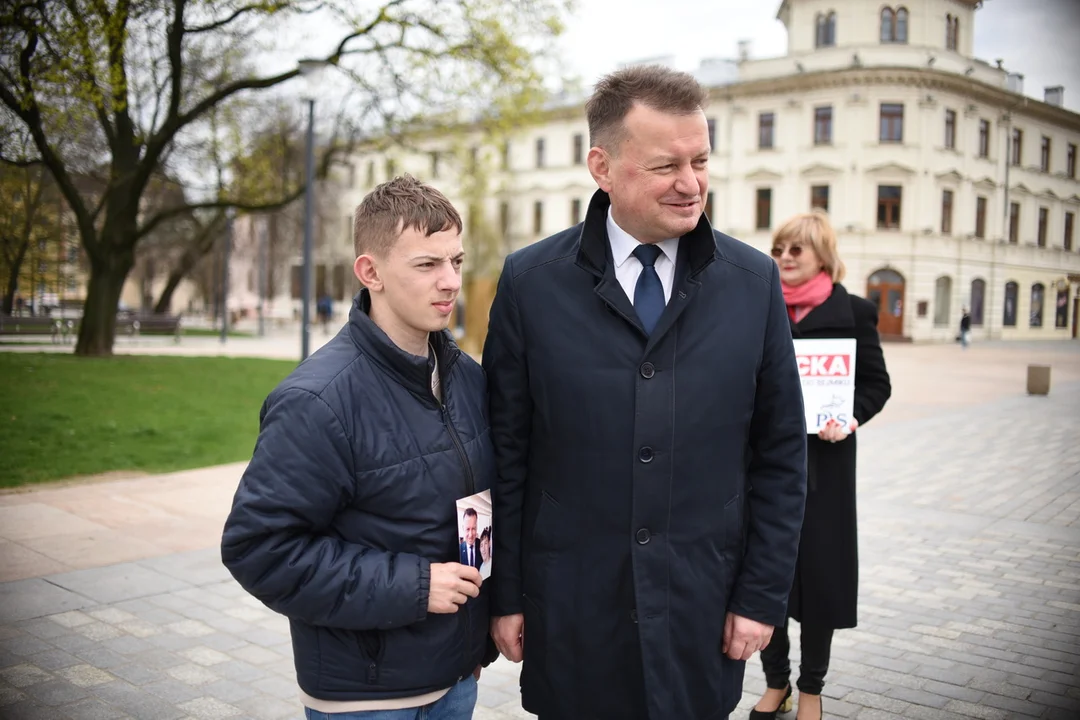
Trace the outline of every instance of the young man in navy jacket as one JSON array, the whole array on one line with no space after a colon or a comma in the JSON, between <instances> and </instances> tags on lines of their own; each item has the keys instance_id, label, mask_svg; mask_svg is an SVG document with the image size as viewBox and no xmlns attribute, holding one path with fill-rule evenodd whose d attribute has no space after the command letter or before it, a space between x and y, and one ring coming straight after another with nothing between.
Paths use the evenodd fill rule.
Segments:
<instances>
[{"instance_id":1,"label":"young man in navy jacket","mask_svg":"<svg viewBox=\"0 0 1080 720\"><path fill-rule=\"evenodd\" d=\"M487 415L485 379L480 366L457 348L446 328L461 285L462 222L451 203L438 191L406 175L376 187L359 205L354 217L355 274L364 287L354 301L348 322L335 338L299 366L269 395L261 411L261 429L252 459L241 480L222 537L222 561L245 590L290 620L297 678L308 719L464 720L472 716L480 667L494 658L488 635L488 603L478 569L459 563L456 499L490 488L495 474Z\"/></svg>"}]
</instances>

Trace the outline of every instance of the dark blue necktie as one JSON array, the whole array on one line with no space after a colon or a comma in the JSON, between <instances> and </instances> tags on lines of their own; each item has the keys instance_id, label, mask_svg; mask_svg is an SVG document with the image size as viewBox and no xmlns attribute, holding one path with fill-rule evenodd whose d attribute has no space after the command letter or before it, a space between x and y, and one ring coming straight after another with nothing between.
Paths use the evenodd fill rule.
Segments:
<instances>
[{"instance_id":1,"label":"dark blue necktie","mask_svg":"<svg viewBox=\"0 0 1080 720\"><path fill-rule=\"evenodd\" d=\"M663 312L666 304L664 294L663 286L654 266L661 252L659 246L648 244L640 244L633 252L643 267L636 284L634 298L634 306L637 313L647 334L651 334Z\"/></svg>"}]
</instances>

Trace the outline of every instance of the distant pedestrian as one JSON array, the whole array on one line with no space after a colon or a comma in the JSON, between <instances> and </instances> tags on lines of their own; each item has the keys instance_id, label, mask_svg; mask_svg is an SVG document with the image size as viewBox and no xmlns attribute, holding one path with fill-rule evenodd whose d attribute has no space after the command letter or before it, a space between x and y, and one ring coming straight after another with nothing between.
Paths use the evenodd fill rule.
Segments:
<instances>
[{"instance_id":1,"label":"distant pedestrian","mask_svg":"<svg viewBox=\"0 0 1080 720\"><path fill-rule=\"evenodd\" d=\"M971 317L968 309L965 306L962 310L962 314L960 322L960 331L958 339L963 349L967 348L970 342L971 326Z\"/></svg>"}]
</instances>

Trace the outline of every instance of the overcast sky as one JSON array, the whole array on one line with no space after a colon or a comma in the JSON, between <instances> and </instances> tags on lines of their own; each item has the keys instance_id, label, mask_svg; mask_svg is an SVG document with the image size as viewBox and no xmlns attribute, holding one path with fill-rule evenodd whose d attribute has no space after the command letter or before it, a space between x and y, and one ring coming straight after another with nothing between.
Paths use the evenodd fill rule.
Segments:
<instances>
[{"instance_id":1,"label":"overcast sky","mask_svg":"<svg viewBox=\"0 0 1080 720\"><path fill-rule=\"evenodd\" d=\"M577 9L561 44L566 71L579 76L586 87L621 62L656 56L674 56L677 68L691 70L705 57L734 57L739 39L752 40L751 56L756 58L781 56L786 52L786 31L776 16L780 0L576 0ZM992 63L997 58L1003 59L1007 69L1024 75L1024 93L1042 100L1044 86L1065 85L1065 106L1080 113L1080 0L987 0L975 14L975 56Z\"/></svg>"}]
</instances>

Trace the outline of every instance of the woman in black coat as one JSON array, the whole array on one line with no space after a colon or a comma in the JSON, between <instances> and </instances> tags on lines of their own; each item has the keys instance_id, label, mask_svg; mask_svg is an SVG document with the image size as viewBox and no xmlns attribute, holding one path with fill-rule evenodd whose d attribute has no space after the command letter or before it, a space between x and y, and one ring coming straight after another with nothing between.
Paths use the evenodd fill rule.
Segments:
<instances>
[{"instance_id":1,"label":"woman in black coat","mask_svg":"<svg viewBox=\"0 0 1080 720\"><path fill-rule=\"evenodd\" d=\"M854 338L856 342L854 413L850 431L834 421L808 440L807 499L796 570L787 614L800 623L802 659L797 686L799 690L798 720L822 717L821 692L828 667L833 630L856 627L858 582L856 507L856 429L882 410L892 391L877 331L878 310L870 301L850 295L840 283L846 271L837 251L836 235L824 212L817 211L792 218L775 232L771 254L778 263L794 339ZM791 708L791 694L788 633L786 626L777 628L768 647L760 654L769 689L751 713L751 720L769 720Z\"/></svg>"}]
</instances>

